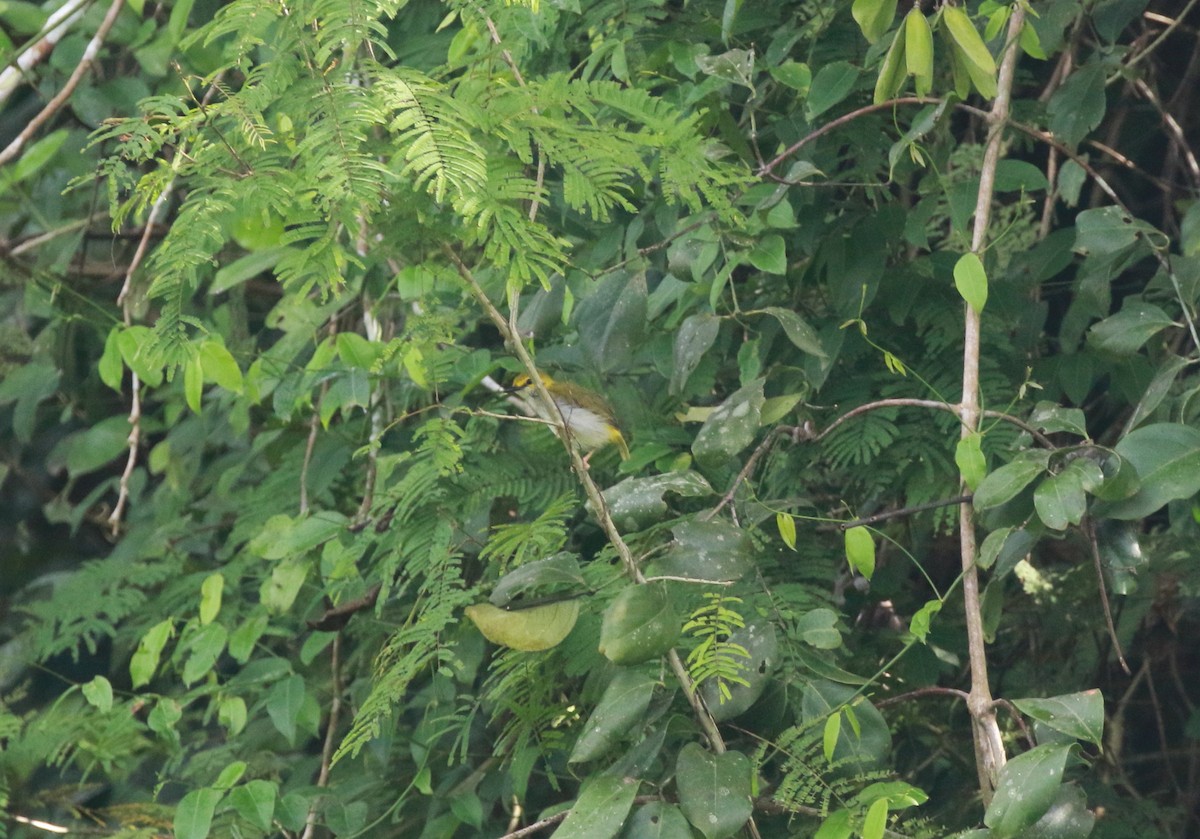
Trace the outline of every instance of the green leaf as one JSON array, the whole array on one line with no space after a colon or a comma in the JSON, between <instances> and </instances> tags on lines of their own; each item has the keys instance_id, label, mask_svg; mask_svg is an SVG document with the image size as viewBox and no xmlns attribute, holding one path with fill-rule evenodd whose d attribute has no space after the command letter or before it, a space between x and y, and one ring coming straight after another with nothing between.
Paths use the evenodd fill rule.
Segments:
<instances>
[{"instance_id":1,"label":"green leaf","mask_svg":"<svg viewBox=\"0 0 1200 839\"><path fill-rule=\"evenodd\" d=\"M623 669L617 672L583 727L568 760L569 763L580 763L594 760L604 755L618 742L636 735L643 724L646 710L649 706L657 680L637 670Z\"/></svg>"},{"instance_id":2,"label":"green leaf","mask_svg":"<svg viewBox=\"0 0 1200 839\"><path fill-rule=\"evenodd\" d=\"M310 563L302 559L288 559L276 565L272 570L271 576L262 582L259 592L260 602L273 614L283 614L290 609L308 576Z\"/></svg>"},{"instance_id":3,"label":"green leaf","mask_svg":"<svg viewBox=\"0 0 1200 839\"><path fill-rule=\"evenodd\" d=\"M704 521L690 519L671 527L673 539L664 555L651 560L650 569L656 575L671 576L704 581L732 581L740 579L753 568L754 547L746 532L735 525L722 520Z\"/></svg>"},{"instance_id":4,"label":"green leaf","mask_svg":"<svg viewBox=\"0 0 1200 839\"><path fill-rule=\"evenodd\" d=\"M229 764L221 771L217 779L213 784L213 788L220 791L224 791L228 790L242 778L248 766L247 762L239 760Z\"/></svg>"},{"instance_id":5,"label":"green leaf","mask_svg":"<svg viewBox=\"0 0 1200 839\"><path fill-rule=\"evenodd\" d=\"M889 806L887 798L878 798L871 804L864 819L861 835L863 839L882 839L885 833L889 811Z\"/></svg>"},{"instance_id":6,"label":"green leaf","mask_svg":"<svg viewBox=\"0 0 1200 839\"><path fill-rule=\"evenodd\" d=\"M701 464L725 464L752 442L760 426L760 416L764 401L764 380L759 378L735 392L711 413L697 434L692 446L693 454Z\"/></svg>"},{"instance_id":7,"label":"green leaf","mask_svg":"<svg viewBox=\"0 0 1200 839\"><path fill-rule=\"evenodd\" d=\"M973 503L976 510L984 510L999 506L1011 500L1046 470L1049 460L1049 453L1042 450L1027 450L1017 455L1012 462L1000 467L987 475L974 494Z\"/></svg>"},{"instance_id":8,"label":"green leaf","mask_svg":"<svg viewBox=\"0 0 1200 839\"><path fill-rule=\"evenodd\" d=\"M174 622L170 619L166 619L157 624L145 633L131 659L130 670L132 684L135 689L145 685L151 680L158 665L162 651L170 637L174 635Z\"/></svg>"},{"instance_id":9,"label":"green leaf","mask_svg":"<svg viewBox=\"0 0 1200 839\"><path fill-rule=\"evenodd\" d=\"M670 650L679 636L683 622L674 608L667 588L662 582L641 585L632 585L622 590L605 611L601 625L599 651L612 662L623 665L631 665L658 658Z\"/></svg>"},{"instance_id":10,"label":"green leaf","mask_svg":"<svg viewBox=\"0 0 1200 839\"><path fill-rule=\"evenodd\" d=\"M810 91L805 103L805 118L811 122L818 116L839 103L849 95L858 79L859 69L846 61L834 61L824 65L814 77Z\"/></svg>"},{"instance_id":11,"label":"green leaf","mask_svg":"<svg viewBox=\"0 0 1200 839\"><path fill-rule=\"evenodd\" d=\"M708 496L714 493L712 487L699 473L687 470L646 477L630 477L602 492L614 520L621 529L628 531L637 530L660 519L669 509L666 500L667 493L691 498Z\"/></svg>"},{"instance_id":12,"label":"green leaf","mask_svg":"<svg viewBox=\"0 0 1200 839\"><path fill-rule=\"evenodd\" d=\"M988 295L988 281L984 267L978 255L973 252L969 252L962 255L955 264L954 273L955 286L962 298L979 314L983 311Z\"/></svg>"},{"instance_id":13,"label":"green leaf","mask_svg":"<svg viewBox=\"0 0 1200 839\"><path fill-rule=\"evenodd\" d=\"M245 728L248 717L247 707L245 702L240 696L222 697L218 709L218 722L226 728L230 736L235 736L241 733Z\"/></svg>"},{"instance_id":14,"label":"green leaf","mask_svg":"<svg viewBox=\"0 0 1200 839\"><path fill-rule=\"evenodd\" d=\"M1082 410L1077 408L1067 408L1051 402L1043 401L1035 406L1028 419L1029 423L1039 430L1048 433L1067 432L1088 439L1085 422L1085 416Z\"/></svg>"},{"instance_id":15,"label":"green leaf","mask_svg":"<svg viewBox=\"0 0 1200 839\"><path fill-rule=\"evenodd\" d=\"M243 393L243 377L237 362L221 340L208 339L199 346L199 360L206 381L214 382L225 390L235 393Z\"/></svg>"},{"instance_id":16,"label":"green leaf","mask_svg":"<svg viewBox=\"0 0 1200 839\"><path fill-rule=\"evenodd\" d=\"M1099 125L1106 111L1105 83L1108 70L1102 62L1095 61L1083 64L1067 76L1063 83L1053 94L1047 104L1049 127L1055 137L1070 147L1075 147L1094 129Z\"/></svg>"},{"instance_id":17,"label":"green leaf","mask_svg":"<svg viewBox=\"0 0 1200 839\"><path fill-rule=\"evenodd\" d=\"M690 316L681 324L675 336L673 351L673 365L669 388L669 393L676 395L682 392L689 378L714 343L719 333L720 319L710 313L703 313Z\"/></svg>"},{"instance_id":18,"label":"green leaf","mask_svg":"<svg viewBox=\"0 0 1200 839\"><path fill-rule=\"evenodd\" d=\"M784 543L792 550L796 550L796 527L794 519L786 513L780 512L776 514L776 521L777 529Z\"/></svg>"},{"instance_id":19,"label":"green leaf","mask_svg":"<svg viewBox=\"0 0 1200 839\"><path fill-rule=\"evenodd\" d=\"M1098 689L1047 698L1013 699L1017 708L1027 715L1056 730L1099 746L1103 745L1104 708L1103 697Z\"/></svg>"},{"instance_id":20,"label":"green leaf","mask_svg":"<svg viewBox=\"0 0 1200 839\"><path fill-rule=\"evenodd\" d=\"M787 60L780 64L769 68L770 75L782 84L804 95L810 90L812 82L812 72L807 64L791 60Z\"/></svg>"},{"instance_id":21,"label":"green leaf","mask_svg":"<svg viewBox=\"0 0 1200 839\"><path fill-rule=\"evenodd\" d=\"M584 589L586 585L576 555L568 552L561 552L545 559L527 563L511 571L498 581L489 598L490 602L497 607L505 607L518 596L536 591L543 595L566 589Z\"/></svg>"},{"instance_id":22,"label":"green leaf","mask_svg":"<svg viewBox=\"0 0 1200 839\"><path fill-rule=\"evenodd\" d=\"M947 5L942 7L942 19L947 29L948 36L961 57L972 82L981 95L987 98L996 97L996 67L994 59L966 12L960 7Z\"/></svg>"},{"instance_id":23,"label":"green leaf","mask_svg":"<svg viewBox=\"0 0 1200 839\"><path fill-rule=\"evenodd\" d=\"M925 643L933 617L939 613L943 604L941 600L929 600L915 613L910 621L909 630L920 642Z\"/></svg>"},{"instance_id":24,"label":"green leaf","mask_svg":"<svg viewBox=\"0 0 1200 839\"><path fill-rule=\"evenodd\" d=\"M182 678L185 684L189 686L211 673L218 659L225 648L228 636L227 630L220 624L208 624L186 638L184 646L191 652L182 670Z\"/></svg>"},{"instance_id":25,"label":"green leaf","mask_svg":"<svg viewBox=\"0 0 1200 839\"><path fill-rule=\"evenodd\" d=\"M679 806L662 801L652 801L639 808L634 812L622 837L626 839L694 839L694 834Z\"/></svg>"},{"instance_id":26,"label":"green leaf","mask_svg":"<svg viewBox=\"0 0 1200 839\"><path fill-rule=\"evenodd\" d=\"M267 520L262 529L247 545L247 550L252 554L270 560L300 556L334 538L345 530L348 521L343 515L334 511L326 510L294 519L286 514L278 514Z\"/></svg>"},{"instance_id":27,"label":"green leaf","mask_svg":"<svg viewBox=\"0 0 1200 839\"><path fill-rule=\"evenodd\" d=\"M81 689L85 700L102 713L108 713L113 707L113 693L112 686L108 679L98 674L90 681L84 684Z\"/></svg>"},{"instance_id":28,"label":"green leaf","mask_svg":"<svg viewBox=\"0 0 1200 839\"><path fill-rule=\"evenodd\" d=\"M836 747L841 731L841 713L837 712L829 716L826 720L823 729L823 753L825 758L828 763L832 764Z\"/></svg>"},{"instance_id":29,"label":"green leaf","mask_svg":"<svg viewBox=\"0 0 1200 839\"><path fill-rule=\"evenodd\" d=\"M107 335L103 352L98 364L98 373L102 382L115 391L120 392L123 376L124 367L122 361L118 342L120 327L113 327Z\"/></svg>"},{"instance_id":30,"label":"green leaf","mask_svg":"<svg viewBox=\"0 0 1200 839\"><path fill-rule=\"evenodd\" d=\"M792 310L779 307L766 307L761 311L776 318L792 344L805 353L824 359L827 355L823 348L817 332L798 314Z\"/></svg>"},{"instance_id":31,"label":"green leaf","mask_svg":"<svg viewBox=\"0 0 1200 839\"><path fill-rule=\"evenodd\" d=\"M1166 328L1177 325L1159 306L1128 298L1120 311L1092 326L1088 335L1089 343L1098 350L1119 355L1133 355L1154 335Z\"/></svg>"},{"instance_id":32,"label":"green leaf","mask_svg":"<svg viewBox=\"0 0 1200 839\"><path fill-rule=\"evenodd\" d=\"M627 779L605 774L591 776L583 782L579 796L566 818L552 835L558 839L609 839L616 836L632 807L639 785L635 779Z\"/></svg>"},{"instance_id":33,"label":"green leaf","mask_svg":"<svg viewBox=\"0 0 1200 839\"><path fill-rule=\"evenodd\" d=\"M1042 521L1051 529L1062 530L1069 524L1074 525L1079 524L1086 509L1086 492L1100 485L1103 480L1103 475L1097 463L1078 457L1069 463L1060 472L1045 479L1034 492L1034 506Z\"/></svg>"},{"instance_id":34,"label":"green leaf","mask_svg":"<svg viewBox=\"0 0 1200 839\"><path fill-rule=\"evenodd\" d=\"M201 362L198 354L192 353L184 364L184 377L183 382L186 403L193 413L200 414L202 406L203 380L203 371Z\"/></svg>"},{"instance_id":35,"label":"green leaf","mask_svg":"<svg viewBox=\"0 0 1200 839\"><path fill-rule=\"evenodd\" d=\"M875 43L889 28L895 16L897 5L897 0L854 0L851 8L852 16L859 26L868 42Z\"/></svg>"},{"instance_id":36,"label":"green leaf","mask_svg":"<svg viewBox=\"0 0 1200 839\"><path fill-rule=\"evenodd\" d=\"M977 489L987 473L986 460L981 448L982 435L977 432L973 432L959 440L956 445L955 462L966 485L972 492Z\"/></svg>"},{"instance_id":37,"label":"green leaf","mask_svg":"<svg viewBox=\"0 0 1200 839\"><path fill-rule=\"evenodd\" d=\"M1098 516L1127 520L1142 518L1154 512L1172 500L1191 497L1200 491L1200 431L1187 426L1168 423L1160 423L1141 427L1133 431L1116 445L1115 450L1135 471L1140 478L1140 487L1134 494L1124 500L1098 503L1095 511Z\"/></svg>"},{"instance_id":38,"label":"green leaf","mask_svg":"<svg viewBox=\"0 0 1200 839\"><path fill-rule=\"evenodd\" d=\"M216 807L225 795L220 791L209 788L201 788L187 793L177 804L173 823L175 839L207 839Z\"/></svg>"},{"instance_id":39,"label":"green leaf","mask_svg":"<svg viewBox=\"0 0 1200 839\"><path fill-rule=\"evenodd\" d=\"M747 256L752 264L760 270L771 274L782 275L786 273L787 267L786 249L783 238L778 234L772 233L759 238Z\"/></svg>"},{"instance_id":40,"label":"green leaf","mask_svg":"<svg viewBox=\"0 0 1200 839\"><path fill-rule=\"evenodd\" d=\"M748 758L736 750L714 755L695 743L689 743L680 750L676 763L676 782L678 789L680 807L690 823L708 839L724 839L734 834L746 823L752 812L750 797L752 768Z\"/></svg>"},{"instance_id":41,"label":"green leaf","mask_svg":"<svg viewBox=\"0 0 1200 839\"><path fill-rule=\"evenodd\" d=\"M901 28L896 33L882 64L876 82L873 95L873 103L877 105L894 97L902 88L906 79L905 32Z\"/></svg>"},{"instance_id":42,"label":"green leaf","mask_svg":"<svg viewBox=\"0 0 1200 839\"><path fill-rule=\"evenodd\" d=\"M855 688L814 678L804 689L801 700L803 722L814 724L835 713L843 713L850 725L842 725L834 756L835 762L845 762L865 771L882 766L891 745L891 734L886 722L878 710L868 701L855 699Z\"/></svg>"},{"instance_id":43,"label":"green leaf","mask_svg":"<svg viewBox=\"0 0 1200 839\"><path fill-rule=\"evenodd\" d=\"M294 743L298 719L305 700L306 687L304 678L297 674L292 674L275 685L268 694L266 702L268 714L274 726L290 743Z\"/></svg>"},{"instance_id":44,"label":"green leaf","mask_svg":"<svg viewBox=\"0 0 1200 839\"><path fill-rule=\"evenodd\" d=\"M842 645L842 637L837 628L838 615L828 608L816 608L806 612L796 621L795 628L796 633L803 642L818 649L836 649Z\"/></svg>"},{"instance_id":45,"label":"green leaf","mask_svg":"<svg viewBox=\"0 0 1200 839\"><path fill-rule=\"evenodd\" d=\"M254 646L265 631L269 623L269 618L265 611L259 611L249 617L231 634L228 645L228 652L238 663L245 664L254 650Z\"/></svg>"},{"instance_id":46,"label":"green leaf","mask_svg":"<svg viewBox=\"0 0 1200 839\"><path fill-rule=\"evenodd\" d=\"M1075 221L1076 229L1075 250L1086 255L1099 256L1113 256L1140 241L1162 236L1154 227L1141 220L1135 218L1119 207L1112 206L1086 210L1078 214Z\"/></svg>"},{"instance_id":47,"label":"green leaf","mask_svg":"<svg viewBox=\"0 0 1200 839\"><path fill-rule=\"evenodd\" d=\"M875 545L869 529L861 525L846 529L844 536L845 552L850 567L868 580L872 578L875 568Z\"/></svg>"},{"instance_id":48,"label":"green leaf","mask_svg":"<svg viewBox=\"0 0 1200 839\"><path fill-rule=\"evenodd\" d=\"M230 792L230 801L237 813L261 831L268 831L272 828L278 792L276 783L256 778Z\"/></svg>"},{"instance_id":49,"label":"green leaf","mask_svg":"<svg viewBox=\"0 0 1200 839\"><path fill-rule=\"evenodd\" d=\"M1010 760L1000 771L994 798L985 813L984 823L993 830L990 835L996 839L1008 839L1016 836L1039 820L1054 802L1058 794L1067 757L1074 744L1051 744L1037 747Z\"/></svg>"},{"instance_id":50,"label":"green leaf","mask_svg":"<svg viewBox=\"0 0 1200 839\"><path fill-rule=\"evenodd\" d=\"M920 9L919 5L915 5L906 15L904 23L905 45L905 62L908 74L914 77L916 94L921 97L928 95L932 88L933 78L933 37L928 21Z\"/></svg>"},{"instance_id":51,"label":"green leaf","mask_svg":"<svg viewBox=\"0 0 1200 839\"><path fill-rule=\"evenodd\" d=\"M734 718L746 712L756 703L775 676L775 666L778 661L778 638L774 627L767 621L749 620L745 626L733 632L727 640L729 644L739 646L747 654L737 680L724 683L729 695L723 695L715 679L705 680L700 687L700 692L713 718L720 722Z\"/></svg>"},{"instance_id":52,"label":"green leaf","mask_svg":"<svg viewBox=\"0 0 1200 839\"><path fill-rule=\"evenodd\" d=\"M579 599L570 599L529 608L508 610L499 608L489 603L477 604L466 607L465 614L488 640L499 645L522 651L539 651L549 649L561 643L575 626L579 612Z\"/></svg>"},{"instance_id":53,"label":"green leaf","mask_svg":"<svg viewBox=\"0 0 1200 839\"><path fill-rule=\"evenodd\" d=\"M221 607L224 578L218 571L206 577L202 584L199 611L199 618L202 625L210 624L217 616Z\"/></svg>"}]
</instances>

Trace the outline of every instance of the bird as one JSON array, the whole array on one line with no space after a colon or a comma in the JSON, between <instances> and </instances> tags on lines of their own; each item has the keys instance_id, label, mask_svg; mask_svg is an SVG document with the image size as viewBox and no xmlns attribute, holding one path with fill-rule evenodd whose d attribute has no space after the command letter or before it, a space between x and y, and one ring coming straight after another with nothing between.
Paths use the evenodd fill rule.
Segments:
<instances>
[{"instance_id":1,"label":"bird","mask_svg":"<svg viewBox=\"0 0 1200 839\"><path fill-rule=\"evenodd\" d=\"M584 453L583 462L586 467L591 456L596 450L610 444L616 444L622 460L629 459L630 453L626 440L617 426L612 409L602 396L582 386L554 379L543 373L539 373L539 378L553 399L576 447ZM551 416L539 400L526 398L526 402L536 414L556 427L560 419L555 416ZM532 379L526 374L519 374L513 379L514 389L521 390L532 386Z\"/></svg>"}]
</instances>

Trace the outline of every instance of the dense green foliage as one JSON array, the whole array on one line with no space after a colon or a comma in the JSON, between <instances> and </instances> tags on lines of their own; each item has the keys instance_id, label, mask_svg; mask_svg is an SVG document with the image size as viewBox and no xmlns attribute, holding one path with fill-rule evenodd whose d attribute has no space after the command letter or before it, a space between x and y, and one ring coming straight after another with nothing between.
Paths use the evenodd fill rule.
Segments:
<instances>
[{"instance_id":1,"label":"dense green foliage","mask_svg":"<svg viewBox=\"0 0 1200 839\"><path fill-rule=\"evenodd\" d=\"M615 837L1174 836L1199 831L1200 661L1185 639L1200 628L1196 303L1200 298L1200 173L1192 147L1197 28L1139 0L905 7L882 0L849 3L627 0L516 3L190 0L160 5L115 2L54 26L50 6L0 5L0 56L24 78L0 87L0 290L5 302L0 361L0 837L44 836L31 819L124 837L503 836ZM546 427L542 395L502 387L537 368L604 394L618 417L633 457L602 449L586 465ZM998 161L985 155L989 109L1013 94ZM94 33L100 53L62 104L50 102L79 64ZM991 724L1004 753L997 762L975 752Z\"/></svg>"}]
</instances>

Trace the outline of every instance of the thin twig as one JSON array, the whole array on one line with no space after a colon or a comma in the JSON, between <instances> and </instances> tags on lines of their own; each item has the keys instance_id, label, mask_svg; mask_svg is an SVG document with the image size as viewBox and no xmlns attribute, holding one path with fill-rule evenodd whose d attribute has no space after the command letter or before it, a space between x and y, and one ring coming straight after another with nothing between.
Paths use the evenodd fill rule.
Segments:
<instances>
[{"instance_id":1,"label":"thin twig","mask_svg":"<svg viewBox=\"0 0 1200 839\"><path fill-rule=\"evenodd\" d=\"M48 17L39 34L22 45L14 61L12 55L8 59L9 64L0 73L0 104L3 104L21 83L25 75L50 54L55 46L73 23L82 16L90 0L71 0L57 9Z\"/></svg>"},{"instance_id":2,"label":"thin twig","mask_svg":"<svg viewBox=\"0 0 1200 839\"><path fill-rule=\"evenodd\" d=\"M895 510L886 511L863 518L839 523L839 529L844 530L858 526L867 526L895 518L907 516L925 511L959 504L970 503L974 497L969 494L963 494L952 498L937 500Z\"/></svg>"},{"instance_id":3,"label":"thin twig","mask_svg":"<svg viewBox=\"0 0 1200 839\"><path fill-rule=\"evenodd\" d=\"M97 31L86 47L79 62L63 87L39 113L35 115L0 154L0 166L4 165L21 153L24 146L43 124L48 120L68 101L85 74L89 71L108 33L114 24L124 4L124 0L113 0L106 15Z\"/></svg>"},{"instance_id":4,"label":"thin twig","mask_svg":"<svg viewBox=\"0 0 1200 839\"><path fill-rule=\"evenodd\" d=\"M1118 660L1125 674L1131 676L1132 672L1126 660L1115 628L1103 573L1102 560L1098 544L1094 522L1088 516L1083 522L1083 529L1088 539L1097 579L1098 588L1108 633Z\"/></svg>"},{"instance_id":5,"label":"thin twig","mask_svg":"<svg viewBox=\"0 0 1200 839\"><path fill-rule=\"evenodd\" d=\"M316 783L317 788L327 788L330 772L333 752L336 743L343 689L341 674L340 647L342 634L338 632L333 639L331 647L331 686L332 694L327 725L322 750L320 769ZM317 799L314 800L309 809L301 839L312 839L315 828L318 809Z\"/></svg>"}]
</instances>

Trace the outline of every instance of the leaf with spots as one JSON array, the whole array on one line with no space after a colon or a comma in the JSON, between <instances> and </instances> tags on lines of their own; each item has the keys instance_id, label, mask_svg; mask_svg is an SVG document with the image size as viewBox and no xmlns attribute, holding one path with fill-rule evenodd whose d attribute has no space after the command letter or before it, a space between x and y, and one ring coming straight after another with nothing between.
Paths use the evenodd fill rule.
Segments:
<instances>
[{"instance_id":1,"label":"leaf with spots","mask_svg":"<svg viewBox=\"0 0 1200 839\"><path fill-rule=\"evenodd\" d=\"M745 823L751 814L751 763L745 755L734 751L718 754L708 752L696 743L690 743L681 750L676 763L676 778L681 808L690 823L708 839L721 839L734 835Z\"/></svg>"}]
</instances>

